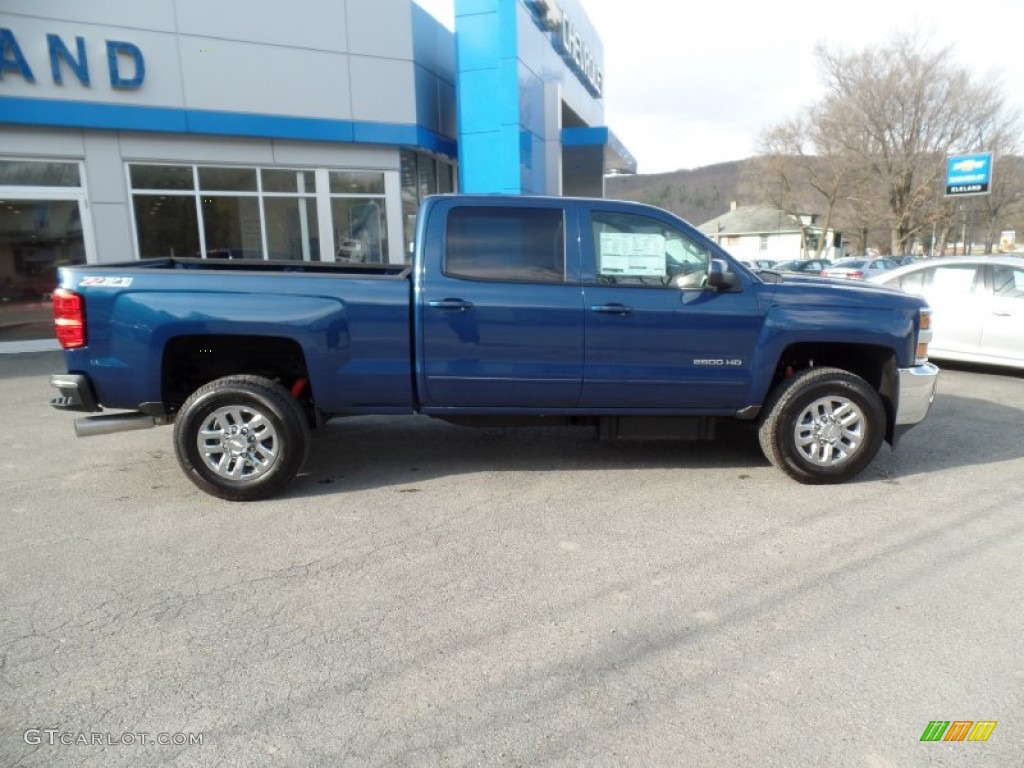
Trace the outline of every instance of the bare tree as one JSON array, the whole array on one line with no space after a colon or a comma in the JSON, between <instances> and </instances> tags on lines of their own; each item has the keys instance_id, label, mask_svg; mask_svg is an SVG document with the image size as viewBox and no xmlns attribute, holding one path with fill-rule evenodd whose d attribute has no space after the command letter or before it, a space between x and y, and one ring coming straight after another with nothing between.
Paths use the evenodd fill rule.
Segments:
<instances>
[{"instance_id":1,"label":"bare tree","mask_svg":"<svg viewBox=\"0 0 1024 768\"><path fill-rule=\"evenodd\" d=\"M898 35L884 45L857 52L833 51L819 44L816 52L827 95L797 118L768 130L762 137L761 156L777 159L760 167L775 178L763 185L799 197L798 187L813 189L825 212L827 228L835 218L865 236L874 224L889 230L887 250L894 254L907 254L916 242L935 239L933 233L950 231L955 208L944 199L945 159L952 153L986 151L1020 133L1018 117L1005 111L997 84L974 84L968 71L953 64L949 47L932 52L916 32ZM998 220L999 210L986 211L988 223Z\"/></svg>"},{"instance_id":2,"label":"bare tree","mask_svg":"<svg viewBox=\"0 0 1024 768\"><path fill-rule=\"evenodd\" d=\"M837 206L843 193L845 180L853 170L849 155L833 145L826 129L809 114L780 124L763 134L760 143L761 162L758 168L759 182L764 195L777 208L798 218L809 208L805 192L810 189L822 205L821 235L818 240L815 256L820 258L827 245L827 235L832 228ZM802 238L807 241L806 226Z\"/></svg>"}]
</instances>

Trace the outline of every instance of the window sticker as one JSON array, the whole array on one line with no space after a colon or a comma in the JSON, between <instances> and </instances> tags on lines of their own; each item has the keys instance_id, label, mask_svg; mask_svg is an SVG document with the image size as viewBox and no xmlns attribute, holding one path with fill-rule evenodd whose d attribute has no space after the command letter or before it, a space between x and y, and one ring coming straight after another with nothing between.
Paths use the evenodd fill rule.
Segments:
<instances>
[{"instance_id":1,"label":"window sticker","mask_svg":"<svg viewBox=\"0 0 1024 768\"><path fill-rule=\"evenodd\" d=\"M667 273L666 264L665 236L658 234L603 232L600 236L600 275L616 276L665 277Z\"/></svg>"}]
</instances>

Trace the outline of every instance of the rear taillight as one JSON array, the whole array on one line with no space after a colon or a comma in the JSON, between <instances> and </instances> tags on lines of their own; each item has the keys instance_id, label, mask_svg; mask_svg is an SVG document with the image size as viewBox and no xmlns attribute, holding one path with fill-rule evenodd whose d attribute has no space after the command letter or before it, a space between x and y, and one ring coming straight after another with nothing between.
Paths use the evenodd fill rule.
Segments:
<instances>
[{"instance_id":1,"label":"rear taillight","mask_svg":"<svg viewBox=\"0 0 1024 768\"><path fill-rule=\"evenodd\" d=\"M56 332L57 339L63 348L68 349L84 347L86 343L86 336L84 312L84 301L81 295L65 289L56 289L53 294L52 298Z\"/></svg>"}]
</instances>

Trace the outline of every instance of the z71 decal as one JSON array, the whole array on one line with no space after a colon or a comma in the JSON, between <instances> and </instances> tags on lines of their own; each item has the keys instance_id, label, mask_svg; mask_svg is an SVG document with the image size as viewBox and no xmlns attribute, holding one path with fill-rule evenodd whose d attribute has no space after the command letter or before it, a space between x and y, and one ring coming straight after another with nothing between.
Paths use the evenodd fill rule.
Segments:
<instances>
[{"instance_id":1,"label":"z71 decal","mask_svg":"<svg viewBox=\"0 0 1024 768\"><path fill-rule=\"evenodd\" d=\"M83 277L80 281L79 286L108 287L127 287L131 285L133 277Z\"/></svg>"}]
</instances>

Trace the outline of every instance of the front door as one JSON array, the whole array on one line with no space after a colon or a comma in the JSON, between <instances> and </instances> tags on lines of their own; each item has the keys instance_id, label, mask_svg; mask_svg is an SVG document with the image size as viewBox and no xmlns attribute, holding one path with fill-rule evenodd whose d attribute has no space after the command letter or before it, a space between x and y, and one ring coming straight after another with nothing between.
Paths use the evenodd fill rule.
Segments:
<instances>
[{"instance_id":1,"label":"front door","mask_svg":"<svg viewBox=\"0 0 1024 768\"><path fill-rule=\"evenodd\" d=\"M753 356L763 318L751 285L738 285L735 291L715 291L705 287L710 251L699 235L687 233L670 222L638 214L627 214L595 206L582 230L585 243L584 278L586 342L582 406L591 409L663 408L676 410L748 406Z\"/></svg>"}]
</instances>

